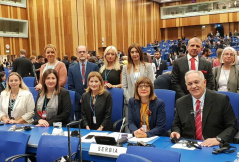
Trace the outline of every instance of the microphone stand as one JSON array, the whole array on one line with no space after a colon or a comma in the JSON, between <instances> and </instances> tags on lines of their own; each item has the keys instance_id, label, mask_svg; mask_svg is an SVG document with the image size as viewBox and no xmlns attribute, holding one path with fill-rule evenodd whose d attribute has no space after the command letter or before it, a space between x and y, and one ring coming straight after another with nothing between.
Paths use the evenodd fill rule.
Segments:
<instances>
[{"instance_id":1,"label":"microphone stand","mask_svg":"<svg viewBox=\"0 0 239 162\"><path fill-rule=\"evenodd\" d=\"M121 125L119 134L117 140L117 146L121 146L119 144L119 138L121 134L123 126L125 122L125 117L124 117Z\"/></svg>"},{"instance_id":2,"label":"microphone stand","mask_svg":"<svg viewBox=\"0 0 239 162\"><path fill-rule=\"evenodd\" d=\"M69 123L66 125L68 132L68 146L69 150L68 148L69 156L69 161L71 162L72 160L71 149L70 134L70 126L73 125L77 125L78 123L79 129L79 138L80 142L79 140L80 144L80 162L82 162L82 148L81 137L80 124L82 120L81 118L79 121L73 121Z\"/></svg>"}]
</instances>

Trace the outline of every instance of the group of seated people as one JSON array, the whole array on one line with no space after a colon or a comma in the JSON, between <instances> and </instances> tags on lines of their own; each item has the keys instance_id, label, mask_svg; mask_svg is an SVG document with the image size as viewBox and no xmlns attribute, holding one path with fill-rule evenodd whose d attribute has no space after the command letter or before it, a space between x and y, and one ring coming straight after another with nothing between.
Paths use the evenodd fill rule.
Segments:
<instances>
[{"instance_id":1,"label":"group of seated people","mask_svg":"<svg viewBox=\"0 0 239 162\"><path fill-rule=\"evenodd\" d=\"M151 63L144 62L142 48L137 44L132 44L128 50L128 64L122 67L118 62L117 50L112 46L106 49L104 55L104 64L99 71L94 70L89 73L86 80L81 77L84 86L86 85L85 92L78 98L81 110L80 114L82 121L83 128L98 130L109 130L111 127L111 118L113 101L111 95L105 88L122 88L124 92L126 111L124 115L127 119L129 130L134 136L139 138L164 135L165 133L166 117L164 101L156 97L153 84L154 78ZM229 99L226 95L216 93L210 90L213 86L211 66L206 62L198 58L198 54L202 45L199 39L195 38L190 40L187 48L189 55L182 57L175 62L173 70L172 83L177 95L175 119L172 128L170 138L178 138L182 137L203 140L202 146L209 146L218 145L222 140L226 142L232 142L233 138L237 131L237 127L236 118L231 105ZM6 82L6 89L2 91L0 102L0 118L4 123L15 124L20 123L33 124L37 126L47 127L53 125L53 122L60 122L64 125L70 122L71 108L71 102L69 92L63 88L66 81L66 69L52 56L56 51L52 45L45 48L46 54L50 58L49 62L41 67L41 72L40 81L36 88L40 92L35 103L32 95L19 74L15 72L11 72ZM233 51L228 47L222 55L223 61L221 73L226 78L231 78L232 62L238 61L232 59ZM87 48L83 46L77 48L81 60L80 67L83 68L85 60L84 54L87 54ZM183 68L187 57L198 59L196 65L192 62L190 63L191 69L187 70ZM82 74L86 72L82 69L79 71L72 71L78 64L69 69L71 83L69 83L69 88L75 80L72 75L77 72ZM227 86L227 82L223 81L217 85ZM201 70L201 61L203 66L207 70ZM223 79L220 74L219 81ZM87 61L87 66L92 64Z\"/></svg>"}]
</instances>

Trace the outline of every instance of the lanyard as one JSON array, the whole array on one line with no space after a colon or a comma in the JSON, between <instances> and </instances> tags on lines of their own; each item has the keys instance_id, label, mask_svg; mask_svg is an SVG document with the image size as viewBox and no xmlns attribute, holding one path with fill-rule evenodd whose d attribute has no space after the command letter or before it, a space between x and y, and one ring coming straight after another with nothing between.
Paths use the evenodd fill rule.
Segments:
<instances>
[{"instance_id":1,"label":"lanyard","mask_svg":"<svg viewBox=\"0 0 239 162\"><path fill-rule=\"evenodd\" d=\"M98 95L95 97L94 110L93 110L92 105L92 96L91 94L90 101L90 107L92 112L94 112L93 113L95 117L95 107L96 109L95 104L97 100L98 96Z\"/></svg>"},{"instance_id":2,"label":"lanyard","mask_svg":"<svg viewBox=\"0 0 239 162\"><path fill-rule=\"evenodd\" d=\"M45 95L44 106L43 110L46 111L47 111L47 97Z\"/></svg>"},{"instance_id":3,"label":"lanyard","mask_svg":"<svg viewBox=\"0 0 239 162\"><path fill-rule=\"evenodd\" d=\"M228 79L225 72L224 68L222 68L224 73L225 78L228 84Z\"/></svg>"},{"instance_id":4,"label":"lanyard","mask_svg":"<svg viewBox=\"0 0 239 162\"><path fill-rule=\"evenodd\" d=\"M3 87L6 88L5 84L6 83L2 82Z\"/></svg>"},{"instance_id":5,"label":"lanyard","mask_svg":"<svg viewBox=\"0 0 239 162\"><path fill-rule=\"evenodd\" d=\"M107 69L105 69L105 81L107 81L107 78L112 69L106 74Z\"/></svg>"},{"instance_id":6,"label":"lanyard","mask_svg":"<svg viewBox=\"0 0 239 162\"><path fill-rule=\"evenodd\" d=\"M17 96L14 101L15 102L12 102L11 95L10 96L10 106L12 110L13 111L15 103L16 103L16 98L17 100L18 94Z\"/></svg>"}]
</instances>

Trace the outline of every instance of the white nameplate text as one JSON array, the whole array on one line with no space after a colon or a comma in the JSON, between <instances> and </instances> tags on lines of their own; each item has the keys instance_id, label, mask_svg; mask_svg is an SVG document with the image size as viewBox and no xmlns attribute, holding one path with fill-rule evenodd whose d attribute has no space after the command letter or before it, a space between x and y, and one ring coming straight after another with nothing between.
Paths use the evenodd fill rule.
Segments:
<instances>
[{"instance_id":1,"label":"white nameplate text","mask_svg":"<svg viewBox=\"0 0 239 162\"><path fill-rule=\"evenodd\" d=\"M117 158L120 154L125 153L126 153L127 149L126 147L120 147L108 145L95 144L91 144L89 152L90 155L104 156L105 157Z\"/></svg>"}]
</instances>

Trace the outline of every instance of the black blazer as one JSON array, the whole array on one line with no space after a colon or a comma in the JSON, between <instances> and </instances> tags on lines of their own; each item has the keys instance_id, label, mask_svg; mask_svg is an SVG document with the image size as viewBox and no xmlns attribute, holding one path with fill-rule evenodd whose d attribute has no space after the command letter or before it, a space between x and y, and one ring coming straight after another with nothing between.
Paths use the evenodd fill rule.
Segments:
<instances>
[{"instance_id":1,"label":"black blazer","mask_svg":"<svg viewBox=\"0 0 239 162\"><path fill-rule=\"evenodd\" d=\"M186 87L185 80L185 75L188 70L189 72L189 67L188 63L187 56L184 56L174 61L174 66L173 66L171 82L172 82L172 88L175 92L176 90L176 98L179 98L189 93ZM212 69L212 64L206 60L201 58L199 58L199 61L198 70L203 72L204 76L207 81L207 88L213 90L214 88L213 76Z\"/></svg>"},{"instance_id":2,"label":"black blazer","mask_svg":"<svg viewBox=\"0 0 239 162\"><path fill-rule=\"evenodd\" d=\"M33 76L34 78L34 74L31 61L27 59L24 57L20 57L16 59L15 60L13 64L13 70L11 71L19 73L22 78L24 77Z\"/></svg>"},{"instance_id":3,"label":"black blazer","mask_svg":"<svg viewBox=\"0 0 239 162\"><path fill-rule=\"evenodd\" d=\"M53 122L62 122L63 127L64 126L70 122L71 106L71 101L69 93L69 91L68 91L63 88L61 88L60 93L58 95L58 109L57 116L48 121L49 125L52 126L53 124ZM37 112L37 103L39 96L40 95L38 95L35 107L35 117L34 124L36 125L40 119L42 119L40 115Z\"/></svg>"},{"instance_id":4,"label":"black blazer","mask_svg":"<svg viewBox=\"0 0 239 162\"><path fill-rule=\"evenodd\" d=\"M207 89L205 96L202 118L202 132L204 139L210 138L214 138L217 136L221 137L224 141L228 142L232 142L234 137L237 132L237 127L236 118L229 99L227 95L217 93L213 91ZM176 132L180 133L183 138L195 139L195 121L194 114L191 113L193 110L192 96L189 94L183 97L182 97L176 101L176 112L172 128L172 132Z\"/></svg>"},{"instance_id":5,"label":"black blazer","mask_svg":"<svg viewBox=\"0 0 239 162\"><path fill-rule=\"evenodd\" d=\"M96 120L96 124L97 130L101 125L105 128L102 130L109 130L109 129L111 126L111 121L112 107L113 103L112 98L110 92L106 91L101 95L99 95L95 103ZM82 119L83 127L85 127L88 125L92 130L93 120L92 111L90 107L90 101L91 93L89 92L85 92L82 96L81 110L82 114Z\"/></svg>"},{"instance_id":6,"label":"black blazer","mask_svg":"<svg viewBox=\"0 0 239 162\"><path fill-rule=\"evenodd\" d=\"M5 91L4 85L3 87L2 82L0 82L0 94L4 89Z\"/></svg>"},{"instance_id":7,"label":"black blazer","mask_svg":"<svg viewBox=\"0 0 239 162\"><path fill-rule=\"evenodd\" d=\"M153 62L154 63L156 67L156 73L155 71L156 77L156 78L160 75L162 75L163 71L163 70L167 70L168 69L167 64L167 62L166 61L161 59L160 66L159 65L159 70L157 70L158 69L158 65L156 61L156 59L154 59Z\"/></svg>"}]
</instances>

